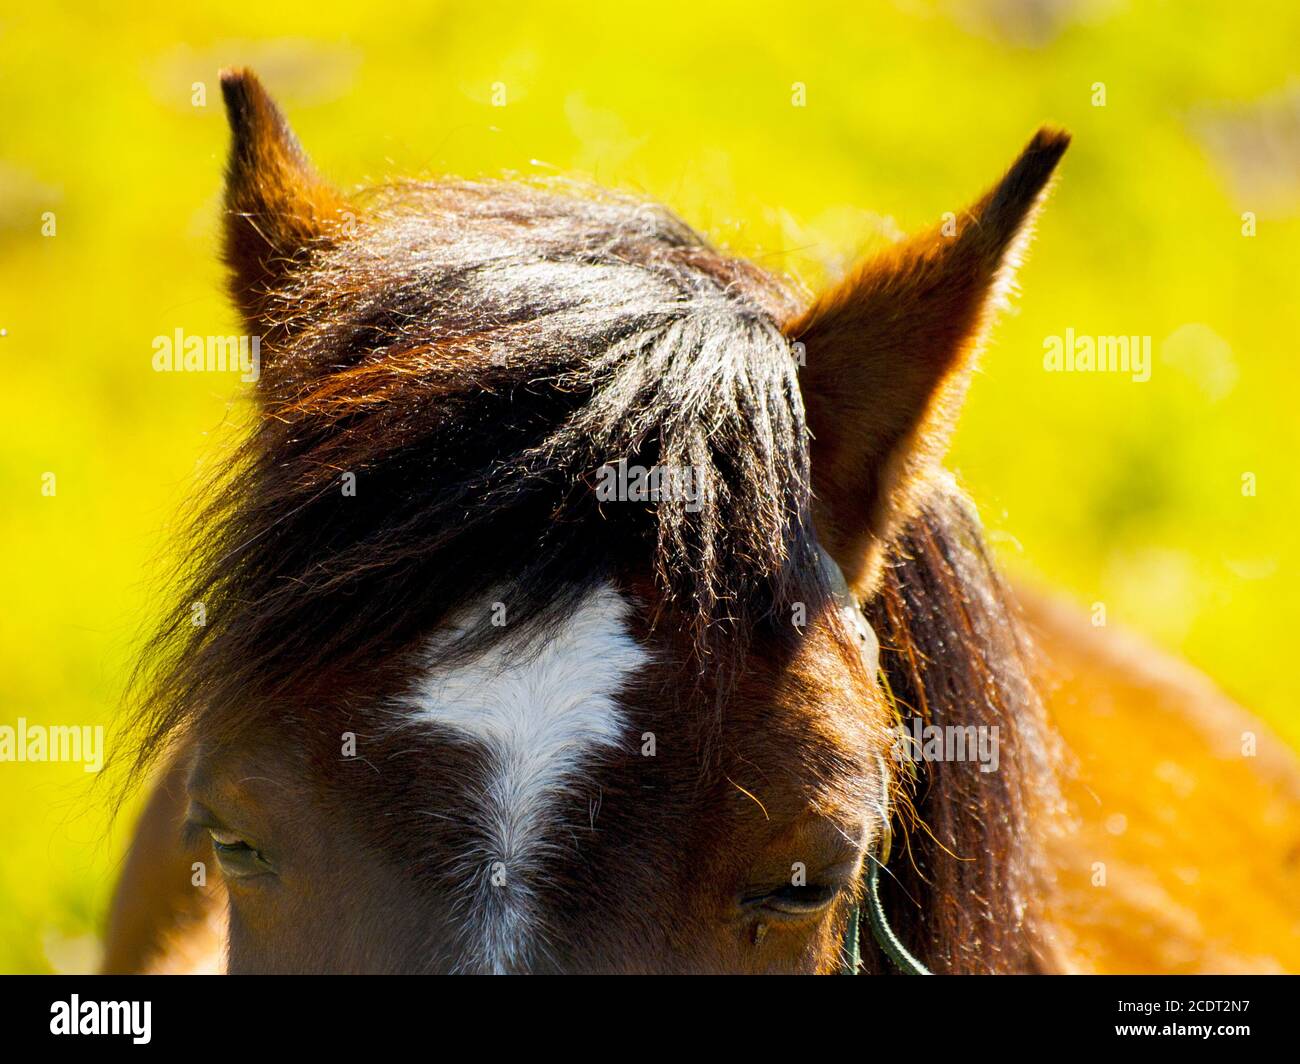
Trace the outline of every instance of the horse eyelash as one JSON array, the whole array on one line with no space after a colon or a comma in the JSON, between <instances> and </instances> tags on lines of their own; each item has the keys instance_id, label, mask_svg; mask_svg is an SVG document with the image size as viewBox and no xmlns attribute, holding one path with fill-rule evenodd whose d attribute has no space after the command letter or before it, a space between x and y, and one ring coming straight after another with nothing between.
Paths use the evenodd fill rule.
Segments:
<instances>
[{"instance_id":1,"label":"horse eyelash","mask_svg":"<svg viewBox=\"0 0 1300 1064\"><path fill-rule=\"evenodd\" d=\"M197 849L207 844L210 840L209 832L213 826L201 820L187 818L180 827L179 836L182 846L187 849Z\"/></svg>"}]
</instances>

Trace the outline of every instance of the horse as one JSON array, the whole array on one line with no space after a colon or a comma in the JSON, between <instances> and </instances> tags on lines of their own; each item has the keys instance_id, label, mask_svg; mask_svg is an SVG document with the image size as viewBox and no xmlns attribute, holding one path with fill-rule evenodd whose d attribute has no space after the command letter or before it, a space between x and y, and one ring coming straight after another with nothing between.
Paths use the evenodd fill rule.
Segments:
<instances>
[{"instance_id":1,"label":"horse","mask_svg":"<svg viewBox=\"0 0 1300 1064\"><path fill-rule=\"evenodd\" d=\"M1093 872L1116 833L1079 831L1089 796L1062 736L1087 737L1098 691L1054 679L1035 632L1076 648L1082 638L1054 607L1009 588L987 551L975 509L941 465L967 383L1071 137L1041 128L998 181L950 224L903 239L809 302L792 285L717 249L660 205L568 181L397 181L345 195L320 177L257 76L239 68L221 75L232 140L225 177L223 246L233 303L263 353L250 431L203 496L173 605L132 680L132 782L156 776L112 904L104 971L511 973L1013 973L1251 965L1196 926L1133 937L1154 904L1099 903ZM1295 770L1273 747L1275 774L1264 782L1295 838ZM1098 650L1078 673L1132 686L1135 667ZM1142 697L1110 700L1111 716L1141 727ZM1300 964L1280 946L1256 967Z\"/></svg>"}]
</instances>

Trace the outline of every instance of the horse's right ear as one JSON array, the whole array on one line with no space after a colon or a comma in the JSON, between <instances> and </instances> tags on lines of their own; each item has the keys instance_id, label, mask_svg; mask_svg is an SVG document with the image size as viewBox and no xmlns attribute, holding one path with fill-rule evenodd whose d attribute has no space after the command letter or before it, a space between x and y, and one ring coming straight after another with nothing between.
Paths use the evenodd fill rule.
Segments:
<instances>
[{"instance_id":1,"label":"horse's right ear","mask_svg":"<svg viewBox=\"0 0 1300 1064\"><path fill-rule=\"evenodd\" d=\"M247 69L227 69L221 73L221 85L232 137L226 173L223 257L231 272L230 294L253 332L275 331L283 316L274 312L273 298L293 271L310 260L312 253L328 245L347 219L345 200L315 173L287 121L255 75Z\"/></svg>"},{"instance_id":2,"label":"horse's right ear","mask_svg":"<svg viewBox=\"0 0 1300 1064\"><path fill-rule=\"evenodd\" d=\"M799 343L804 356L799 378L809 425L814 514L819 537L861 599L874 592L887 542L912 514L927 477L942 454L970 374L973 353L979 347L1002 291L1008 286L1041 199L1070 138L1064 131L1041 129L997 184L965 211L950 215L944 224L903 241L860 266L787 327L788 338Z\"/></svg>"}]
</instances>

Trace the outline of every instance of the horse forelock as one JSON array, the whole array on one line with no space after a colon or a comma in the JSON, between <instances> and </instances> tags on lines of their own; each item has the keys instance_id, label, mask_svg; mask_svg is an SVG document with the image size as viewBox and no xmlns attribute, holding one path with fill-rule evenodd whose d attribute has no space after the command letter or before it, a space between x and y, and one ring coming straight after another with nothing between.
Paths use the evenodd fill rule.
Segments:
<instances>
[{"instance_id":1,"label":"horse forelock","mask_svg":"<svg viewBox=\"0 0 1300 1064\"><path fill-rule=\"evenodd\" d=\"M780 285L744 263L724 257L667 212L627 198L499 184L452 183L379 189L354 240L316 256L268 301L280 314L264 346L264 406L248 439L204 491L205 503L193 521L178 604L143 657L133 689L143 708L147 753L200 708L210 720L244 702L304 699L409 650L459 605L505 585L513 608L509 629L484 624L448 654L464 658L497 639L557 625L589 589L630 566L651 566L668 608L692 627L703 658L739 657L746 634L815 569L808 515L807 444L793 356L778 327L794 300ZM646 468L691 469L699 505L599 506L590 490L600 467L620 459ZM192 626L188 607L202 601L208 624Z\"/></svg>"}]
</instances>

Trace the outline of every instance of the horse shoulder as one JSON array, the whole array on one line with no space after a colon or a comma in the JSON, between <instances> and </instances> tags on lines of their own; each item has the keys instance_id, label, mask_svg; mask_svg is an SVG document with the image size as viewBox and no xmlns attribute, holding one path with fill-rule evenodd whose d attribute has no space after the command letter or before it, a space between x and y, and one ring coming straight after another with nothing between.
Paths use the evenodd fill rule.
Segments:
<instances>
[{"instance_id":1,"label":"horse shoulder","mask_svg":"<svg viewBox=\"0 0 1300 1064\"><path fill-rule=\"evenodd\" d=\"M1073 830L1054 836L1049 844L1059 890L1052 919L1076 970L1103 972L1300 972L1300 760L1262 722L1223 694L1205 675L1129 633L1094 626L1081 610L1024 590L1018 595L1041 655L1040 675L1049 715L1068 749L1063 787L1074 818Z\"/></svg>"}]
</instances>

